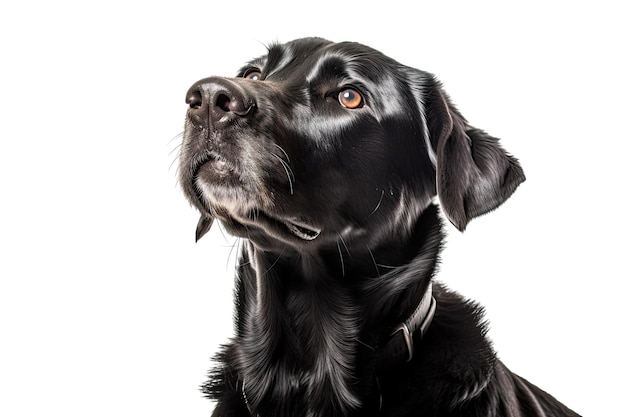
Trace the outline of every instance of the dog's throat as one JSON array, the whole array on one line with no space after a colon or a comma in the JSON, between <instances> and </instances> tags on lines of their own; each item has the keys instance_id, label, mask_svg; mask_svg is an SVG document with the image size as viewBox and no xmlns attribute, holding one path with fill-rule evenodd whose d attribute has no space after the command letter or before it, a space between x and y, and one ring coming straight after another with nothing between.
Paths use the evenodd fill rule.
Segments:
<instances>
[{"instance_id":1,"label":"dog's throat","mask_svg":"<svg viewBox=\"0 0 626 417\"><path fill-rule=\"evenodd\" d=\"M308 409L307 415L332 416L345 415L361 406L361 401L357 396L355 386L358 382L354 375L358 343L360 312L351 294L339 281L324 279L300 279L288 259L261 250L257 251L250 245L243 259L245 265L255 265L255 271L247 267L241 271L246 291L254 289L254 308L250 307L241 310L240 320L245 323L238 348L241 362L239 366L241 381L245 382L242 394L251 414L263 416L296 415L304 407Z\"/></svg>"}]
</instances>

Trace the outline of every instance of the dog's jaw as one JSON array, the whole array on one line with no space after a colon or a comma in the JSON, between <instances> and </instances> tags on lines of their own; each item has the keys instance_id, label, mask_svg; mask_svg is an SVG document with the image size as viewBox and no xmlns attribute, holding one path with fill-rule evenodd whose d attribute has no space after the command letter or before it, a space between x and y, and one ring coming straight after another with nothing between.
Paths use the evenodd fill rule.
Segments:
<instances>
[{"instance_id":1,"label":"dog's jaw","mask_svg":"<svg viewBox=\"0 0 626 417\"><path fill-rule=\"evenodd\" d=\"M181 181L187 197L201 212L201 220L196 235L197 240L208 232L212 223L208 219L219 219L229 232L237 236L249 238L258 237L258 242L267 247L267 242L273 239L283 243L297 246L317 239L322 233L322 228L316 225L316 222L301 215L295 215L281 212L275 202L276 195L280 193L268 187L267 170L262 168L264 163L257 150L242 150L238 156L225 156L219 151L218 140L209 136L205 129L201 129L188 123L184 139L184 143L206 142L206 148L194 155L190 149L185 148L181 160ZM291 190L290 197L293 192L293 184L288 182Z\"/></svg>"}]
</instances>

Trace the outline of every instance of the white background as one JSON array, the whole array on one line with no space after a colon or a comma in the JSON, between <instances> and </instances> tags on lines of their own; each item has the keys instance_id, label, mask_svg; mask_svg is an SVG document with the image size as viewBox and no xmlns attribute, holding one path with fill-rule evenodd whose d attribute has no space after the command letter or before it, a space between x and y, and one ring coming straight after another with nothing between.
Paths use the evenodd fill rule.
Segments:
<instances>
[{"instance_id":1,"label":"white background","mask_svg":"<svg viewBox=\"0 0 626 417\"><path fill-rule=\"evenodd\" d=\"M267 1L85 2L57 1L4 2L0 9L0 246L0 416L208 416L213 405L197 389L219 344L226 341L231 328L232 241L224 238L217 227L198 244L193 243L197 213L185 200L176 181L176 153L182 131L187 88L198 79L214 74L231 75L248 59L263 54L265 43L312 35L369 44L404 63L436 73L470 123L502 138L503 146L522 161L528 179L501 209L470 224L464 235L449 227L448 247L443 255L440 280L486 307L495 346L506 365L584 415L624 415L624 252L625 109L624 14L618 2L410 2L277 2Z\"/></svg>"}]
</instances>

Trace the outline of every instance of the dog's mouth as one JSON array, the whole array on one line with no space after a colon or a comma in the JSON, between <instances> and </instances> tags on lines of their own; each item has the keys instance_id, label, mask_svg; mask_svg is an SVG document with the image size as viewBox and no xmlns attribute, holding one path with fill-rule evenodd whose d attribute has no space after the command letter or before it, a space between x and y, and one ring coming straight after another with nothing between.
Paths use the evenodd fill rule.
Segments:
<instances>
[{"instance_id":1,"label":"dog's mouth","mask_svg":"<svg viewBox=\"0 0 626 417\"><path fill-rule=\"evenodd\" d=\"M241 181L236 164L230 162L217 153L207 151L194 161L194 168L191 175L195 200L210 213L212 217L220 218L233 227L233 233L243 236L249 236L250 228L257 228L263 234L282 240L292 241L294 237L300 241L312 241L319 237L322 231L319 227L315 226L311 220L303 216L278 213L275 209L267 210L263 208L274 205L263 192L263 187L255 187Z\"/></svg>"},{"instance_id":2,"label":"dog's mouth","mask_svg":"<svg viewBox=\"0 0 626 417\"><path fill-rule=\"evenodd\" d=\"M305 241L311 241L316 239L321 233L321 229L312 225L305 220L292 218L280 218L272 216L262 211L257 211L254 216L256 222L271 234L276 231L280 234L286 234Z\"/></svg>"},{"instance_id":3,"label":"dog's mouth","mask_svg":"<svg viewBox=\"0 0 626 417\"><path fill-rule=\"evenodd\" d=\"M248 196L248 200L244 202L242 197L240 196L230 201L226 200L215 200L209 202L208 217L216 217L224 221L234 227L233 232L243 237L248 236L251 228L255 228L264 234L282 240L290 240L296 238L301 241L312 241L319 237L322 232L321 228L313 225L311 221L298 217L292 217L274 214L255 207L245 209L241 206L247 205L256 198ZM202 196L201 191L197 191L198 201L205 201L205 197ZM198 190L202 189L199 185Z\"/></svg>"},{"instance_id":4,"label":"dog's mouth","mask_svg":"<svg viewBox=\"0 0 626 417\"><path fill-rule=\"evenodd\" d=\"M300 239L310 241L315 239L321 234L321 230L313 227L309 225L304 225L301 223L296 223L292 221L283 221L283 223L292 234Z\"/></svg>"}]
</instances>

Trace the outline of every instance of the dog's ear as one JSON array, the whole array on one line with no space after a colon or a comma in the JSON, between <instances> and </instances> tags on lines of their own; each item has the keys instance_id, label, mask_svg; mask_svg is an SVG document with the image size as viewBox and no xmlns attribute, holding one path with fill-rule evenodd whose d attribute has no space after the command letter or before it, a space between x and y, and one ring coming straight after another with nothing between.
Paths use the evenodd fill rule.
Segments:
<instances>
[{"instance_id":1,"label":"dog's ear","mask_svg":"<svg viewBox=\"0 0 626 417\"><path fill-rule=\"evenodd\" d=\"M422 101L425 107L425 116L429 134L430 145L435 154L437 190L441 207L448 218L459 230L463 231L471 219L486 213L496 208L506 200L525 179L523 171L518 161L499 146L499 140L479 129L473 128L455 108L439 83L433 78L432 83L423 94Z\"/></svg>"}]
</instances>

